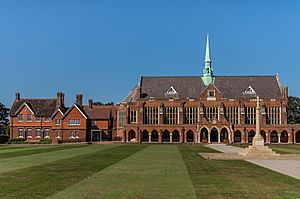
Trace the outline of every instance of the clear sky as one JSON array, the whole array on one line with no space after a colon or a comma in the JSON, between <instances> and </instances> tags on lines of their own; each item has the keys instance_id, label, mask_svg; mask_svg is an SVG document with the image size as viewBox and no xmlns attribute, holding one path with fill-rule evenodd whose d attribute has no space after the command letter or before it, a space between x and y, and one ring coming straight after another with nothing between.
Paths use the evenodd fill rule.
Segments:
<instances>
[{"instance_id":1,"label":"clear sky","mask_svg":"<svg viewBox=\"0 0 300 199\"><path fill-rule=\"evenodd\" d=\"M8 106L12 104L15 92L19 91L22 97L34 97L38 98L56 97L56 91L64 91L67 106L74 102L76 93L84 93L84 103L91 97L96 101L108 102L106 101L120 102L135 85L139 80L140 75L201 75L204 62L206 33L210 33L213 66L215 75L272 75L279 73L282 83L289 86L289 95L300 96L299 80L300 68L300 1L253 0L249 1L233 0L209 0L205 1L197 0L125 0L83 0L79 1L71 0L0 0L0 52L1 84L0 101Z\"/></svg>"}]
</instances>

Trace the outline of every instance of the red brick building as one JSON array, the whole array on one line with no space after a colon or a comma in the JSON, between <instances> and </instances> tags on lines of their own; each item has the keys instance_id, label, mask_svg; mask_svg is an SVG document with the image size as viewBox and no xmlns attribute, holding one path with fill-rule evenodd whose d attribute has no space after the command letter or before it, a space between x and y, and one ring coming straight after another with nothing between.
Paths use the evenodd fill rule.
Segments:
<instances>
[{"instance_id":1,"label":"red brick building","mask_svg":"<svg viewBox=\"0 0 300 199\"><path fill-rule=\"evenodd\" d=\"M300 125L289 125L287 120L288 88L283 86L280 81L278 75L266 76L214 76L210 55L209 38L207 38L206 54L205 59L205 66L203 70L203 76L173 76L169 77L159 76L142 76L139 82L118 107L118 121L117 128L119 137L123 133L122 137L124 142L162 142L167 143L171 142L188 143L200 143L203 141L220 143L225 142L237 142L246 143L251 142L255 134L256 113L255 108L257 95L262 99L261 120L261 132L266 143L300 143Z\"/></svg>"},{"instance_id":2,"label":"red brick building","mask_svg":"<svg viewBox=\"0 0 300 199\"><path fill-rule=\"evenodd\" d=\"M76 102L70 107L65 107L64 102L64 94L60 92L57 93L57 98L53 99L48 99L20 98L20 94L16 92L16 97L11 109L10 116L10 138L23 138L29 141L37 141L43 138L48 138L52 140L52 143L63 143L84 142L91 141L91 136L93 141L111 141L116 138L113 124L115 107L107 106L93 105L93 101L89 99L89 105L85 106L82 103L83 96L79 94L76 97Z\"/></svg>"}]
</instances>

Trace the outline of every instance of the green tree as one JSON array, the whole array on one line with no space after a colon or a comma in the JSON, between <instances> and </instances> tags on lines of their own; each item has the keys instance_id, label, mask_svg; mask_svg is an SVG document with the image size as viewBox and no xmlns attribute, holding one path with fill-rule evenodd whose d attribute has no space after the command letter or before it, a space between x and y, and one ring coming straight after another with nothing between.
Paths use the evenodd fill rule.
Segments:
<instances>
[{"instance_id":1,"label":"green tree","mask_svg":"<svg viewBox=\"0 0 300 199\"><path fill-rule=\"evenodd\" d=\"M5 107L5 105L1 103L0 104L0 123L2 123L7 126L9 123L9 113L10 109Z\"/></svg>"},{"instance_id":2,"label":"green tree","mask_svg":"<svg viewBox=\"0 0 300 199\"><path fill-rule=\"evenodd\" d=\"M292 96L291 96L289 97L288 98L288 123L293 124L300 124L300 98Z\"/></svg>"}]
</instances>

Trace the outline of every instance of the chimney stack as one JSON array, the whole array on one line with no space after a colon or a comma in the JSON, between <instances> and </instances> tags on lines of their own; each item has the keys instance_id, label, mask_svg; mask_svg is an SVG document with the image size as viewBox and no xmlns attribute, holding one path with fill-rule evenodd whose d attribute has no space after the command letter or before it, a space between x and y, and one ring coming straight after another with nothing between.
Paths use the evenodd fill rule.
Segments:
<instances>
[{"instance_id":1,"label":"chimney stack","mask_svg":"<svg viewBox=\"0 0 300 199\"><path fill-rule=\"evenodd\" d=\"M80 106L82 106L82 102L83 96L82 94L76 94L76 103Z\"/></svg>"},{"instance_id":2,"label":"chimney stack","mask_svg":"<svg viewBox=\"0 0 300 199\"><path fill-rule=\"evenodd\" d=\"M15 96L16 96L15 100L18 101L20 100L20 93L18 92L16 92Z\"/></svg>"},{"instance_id":3,"label":"chimney stack","mask_svg":"<svg viewBox=\"0 0 300 199\"><path fill-rule=\"evenodd\" d=\"M93 109L93 100L91 99L89 99L89 109Z\"/></svg>"},{"instance_id":4,"label":"chimney stack","mask_svg":"<svg viewBox=\"0 0 300 199\"><path fill-rule=\"evenodd\" d=\"M64 107L64 94L61 92L57 92L57 101L56 106L57 108L61 108Z\"/></svg>"}]
</instances>

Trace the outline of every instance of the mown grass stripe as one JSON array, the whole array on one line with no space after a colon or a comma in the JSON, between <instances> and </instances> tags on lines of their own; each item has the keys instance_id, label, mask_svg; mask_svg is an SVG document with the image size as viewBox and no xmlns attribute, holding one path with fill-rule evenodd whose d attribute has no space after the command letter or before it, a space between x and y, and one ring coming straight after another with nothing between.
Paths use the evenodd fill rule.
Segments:
<instances>
[{"instance_id":1,"label":"mown grass stripe","mask_svg":"<svg viewBox=\"0 0 300 199\"><path fill-rule=\"evenodd\" d=\"M81 155L93 152L110 148L116 147L118 145L101 145L101 147L98 146L100 145L93 145L88 147L67 149L63 150L50 152L17 157L12 158L0 159L0 176L1 174L2 173L9 172L14 170L28 168L26 167L31 167L48 163L59 160L61 160Z\"/></svg>"},{"instance_id":2,"label":"mown grass stripe","mask_svg":"<svg viewBox=\"0 0 300 199\"><path fill-rule=\"evenodd\" d=\"M60 161L51 162L46 164L6 173L0 176L0 198L6 197L17 198L43 198L51 195L70 186L99 171L122 160L146 147L146 145L142 146L140 145L130 146L122 145L117 147L111 148L82 155ZM99 146L100 150L101 146Z\"/></svg>"},{"instance_id":3,"label":"mown grass stripe","mask_svg":"<svg viewBox=\"0 0 300 199\"><path fill-rule=\"evenodd\" d=\"M2 148L0 150L0 154L5 153L16 152L28 150L34 149L45 148L54 148L58 146L59 145L36 145L32 146L22 147L18 147Z\"/></svg>"},{"instance_id":4,"label":"mown grass stripe","mask_svg":"<svg viewBox=\"0 0 300 199\"><path fill-rule=\"evenodd\" d=\"M244 161L236 160L206 160L200 157L197 153L201 152L202 148L185 145L181 145L179 147L183 159L189 172L191 178L198 198L294 198L300 195L300 181L284 175Z\"/></svg>"},{"instance_id":5,"label":"mown grass stripe","mask_svg":"<svg viewBox=\"0 0 300 199\"><path fill-rule=\"evenodd\" d=\"M179 198L196 198L192 182L176 145L152 145L143 150L95 174L73 186L66 189L52 196L53 199L62 198L140 198L170 198L174 199Z\"/></svg>"},{"instance_id":6,"label":"mown grass stripe","mask_svg":"<svg viewBox=\"0 0 300 199\"><path fill-rule=\"evenodd\" d=\"M79 148L88 146L86 145L79 145L76 144L72 145L61 146L51 147L45 147L33 148L25 150L10 151L7 153L0 153L0 159L8 158L12 158L15 157L31 155L36 154L50 152L62 150L74 148Z\"/></svg>"}]
</instances>

